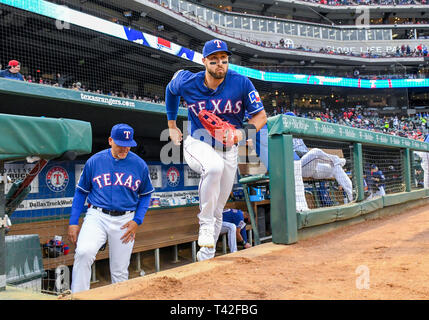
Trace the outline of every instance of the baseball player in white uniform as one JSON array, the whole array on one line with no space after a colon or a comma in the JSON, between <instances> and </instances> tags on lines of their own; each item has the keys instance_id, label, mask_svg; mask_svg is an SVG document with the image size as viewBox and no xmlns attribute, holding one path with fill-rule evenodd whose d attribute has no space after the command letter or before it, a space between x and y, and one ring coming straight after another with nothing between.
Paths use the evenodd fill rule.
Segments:
<instances>
[{"instance_id":1,"label":"baseball player in white uniform","mask_svg":"<svg viewBox=\"0 0 429 320\"><path fill-rule=\"evenodd\" d=\"M238 131L237 136L238 142L246 138L247 130L259 131L266 122L266 115L260 97L254 86L248 78L228 69L230 53L225 42L218 39L213 39L205 43L203 50L203 63L206 70L196 73L180 70L176 73L166 88L166 104L168 124L171 140L176 144L180 144L183 138L181 130L176 126L176 120L180 97L184 99L188 109L188 135L184 142L184 157L189 166L201 176L199 187L200 213L198 215L200 225L198 243L200 247L196 257L199 261L213 258L215 254L215 248L222 226L222 212L232 189L237 170L238 150L237 144L227 148L210 136L197 116L202 109L211 111L223 120L228 122L238 129L243 128L245 133ZM252 117L247 126L243 126L245 109Z\"/></svg>"},{"instance_id":2,"label":"baseball player in white uniform","mask_svg":"<svg viewBox=\"0 0 429 320\"><path fill-rule=\"evenodd\" d=\"M302 139L294 138L293 141L294 150L299 157L301 157L302 176L303 178L326 179L335 178L339 185L341 185L346 193L348 202L353 201L353 191L352 182L343 169L346 162L346 160L335 155L327 154L323 150L316 148L309 150ZM295 116L294 112L287 112L286 115Z\"/></svg>"},{"instance_id":3,"label":"baseball player in white uniform","mask_svg":"<svg viewBox=\"0 0 429 320\"><path fill-rule=\"evenodd\" d=\"M429 188L429 152L425 152L417 151L414 153L417 153L420 158L422 159L421 164L423 170L424 184L424 188ZM428 134L425 139L424 142L429 143L429 134Z\"/></svg>"},{"instance_id":4,"label":"baseball player in white uniform","mask_svg":"<svg viewBox=\"0 0 429 320\"><path fill-rule=\"evenodd\" d=\"M128 280L128 268L133 247L137 227L142 223L150 202L151 194L154 190L145 161L129 150L137 143L133 140L134 130L126 124L118 124L113 127L109 139L110 149L106 149L97 153L87 160L75 192L68 231L69 240L76 245L72 277L71 291L75 293L90 289L91 266L100 248L108 241L111 278L112 283ZM88 208L81 229L79 225L79 217L83 210L86 199L88 200Z\"/></svg>"}]
</instances>

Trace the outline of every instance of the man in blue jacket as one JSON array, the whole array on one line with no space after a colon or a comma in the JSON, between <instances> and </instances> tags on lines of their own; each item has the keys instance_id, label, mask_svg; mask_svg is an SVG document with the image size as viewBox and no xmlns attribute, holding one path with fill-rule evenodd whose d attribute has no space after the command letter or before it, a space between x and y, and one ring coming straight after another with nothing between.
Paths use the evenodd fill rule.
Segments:
<instances>
[{"instance_id":1,"label":"man in blue jacket","mask_svg":"<svg viewBox=\"0 0 429 320\"><path fill-rule=\"evenodd\" d=\"M0 78L5 78L15 80L25 81L22 75L20 73L20 63L16 60L12 60L10 61L9 61L8 65L5 70L0 71Z\"/></svg>"}]
</instances>

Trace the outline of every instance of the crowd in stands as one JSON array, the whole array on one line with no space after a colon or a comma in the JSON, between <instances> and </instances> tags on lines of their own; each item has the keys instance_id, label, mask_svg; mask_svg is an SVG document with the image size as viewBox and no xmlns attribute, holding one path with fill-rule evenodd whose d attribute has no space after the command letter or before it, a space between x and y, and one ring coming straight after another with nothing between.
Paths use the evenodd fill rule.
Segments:
<instances>
[{"instance_id":1,"label":"crowd in stands","mask_svg":"<svg viewBox=\"0 0 429 320\"><path fill-rule=\"evenodd\" d=\"M92 89L78 81L74 82L65 82L61 74L57 74L53 79L48 79L41 77L37 80L33 82L34 78L30 75L24 76L24 80L41 84L54 86L55 87L59 87L85 92L98 94L122 98L155 103L164 104L164 100L157 95L148 94L151 96L144 96L136 95L135 93L122 90L110 90Z\"/></svg>"},{"instance_id":2,"label":"crowd in stands","mask_svg":"<svg viewBox=\"0 0 429 320\"><path fill-rule=\"evenodd\" d=\"M429 114L424 113L406 117L407 116L380 116L376 111L365 111L361 108L352 108L345 110L337 111L327 108L325 112L317 111L313 111L291 110L298 116L331 123L335 123L363 129L416 139L421 139L423 135L429 132ZM19 71L20 67L20 63L15 60L11 60L7 66L9 67L0 73L0 77L4 77L16 80L27 81L27 82L66 88L77 91L90 92L97 94L102 94L110 96L162 104L166 103L162 98L156 95L146 96L137 96L136 94L112 90L104 92L103 90L97 89L93 90L88 88L79 81L69 83L68 78L58 73L49 78L37 77L30 75L21 75ZM289 111L277 106L269 116L275 115Z\"/></svg>"},{"instance_id":3,"label":"crowd in stands","mask_svg":"<svg viewBox=\"0 0 429 320\"><path fill-rule=\"evenodd\" d=\"M399 46L392 52L377 52L373 50L366 52L354 52L338 48L334 49L327 47L317 49L302 45L296 46L288 44L282 38L278 42L272 41L260 40L244 38L241 34L237 34L229 32L227 30L212 24L205 20L203 20L192 14L184 16L183 13L172 11L191 20L217 33L226 35L232 38L243 41L263 47L270 48L304 51L334 55L342 55L366 58L417 57L428 56L429 52L425 44L419 44L416 48L412 48L408 45ZM352 4L356 5L365 4L371 5L382 4L391 4L395 3L401 5L417 3L417 4L421 3L414 0L354 0L304 0L304 1L320 3L324 1L328 4L337 5L341 5ZM429 22L427 19L411 19L405 23L416 23L423 24ZM159 2L159 0L152 0L152 2L159 4L164 7L167 8L164 4ZM420 0L424 4L428 4L429 0Z\"/></svg>"},{"instance_id":4,"label":"crowd in stands","mask_svg":"<svg viewBox=\"0 0 429 320\"><path fill-rule=\"evenodd\" d=\"M385 58L394 57L392 58L401 57L422 57L429 56L429 52L426 44L420 44L413 48L408 45L402 44L401 46L397 46L395 50L390 52L377 52L374 50L365 51L360 53L354 52L340 48L324 47L317 50L308 46L304 46L300 45L296 47L293 45L286 43L282 37L278 42L269 41L249 40L250 43L263 47L279 49L297 50L309 52L320 53L334 55L342 55L366 58Z\"/></svg>"},{"instance_id":5,"label":"crowd in stands","mask_svg":"<svg viewBox=\"0 0 429 320\"><path fill-rule=\"evenodd\" d=\"M31 83L47 85L85 92L105 95L122 98L155 103L164 104L164 100L159 96L150 94L150 93L145 96L136 95L135 93L121 90L112 90L92 89L83 84L79 81L71 81L74 77L65 76L58 73L54 75L49 75L48 77L40 75L35 76L30 74L26 74L22 75L20 72L20 63L16 60L11 60L7 65L5 70L1 70L2 66L0 63L0 78L9 78L9 79L25 81Z\"/></svg>"},{"instance_id":6,"label":"crowd in stands","mask_svg":"<svg viewBox=\"0 0 429 320\"><path fill-rule=\"evenodd\" d=\"M297 116L329 123L334 123L360 129L364 129L377 132L418 140L422 140L429 131L429 113L420 113L407 116L403 115L399 116L380 116L377 111L365 111L360 108L348 108L337 111L327 108L324 112L320 111L308 111L292 110ZM277 107L271 115L276 115L281 113L281 109ZM283 110L285 113L291 110Z\"/></svg>"},{"instance_id":7,"label":"crowd in stands","mask_svg":"<svg viewBox=\"0 0 429 320\"><path fill-rule=\"evenodd\" d=\"M428 0L302 0L308 2L327 5L334 6L346 6L367 5L418 5L422 4L423 5L428 4Z\"/></svg>"}]
</instances>

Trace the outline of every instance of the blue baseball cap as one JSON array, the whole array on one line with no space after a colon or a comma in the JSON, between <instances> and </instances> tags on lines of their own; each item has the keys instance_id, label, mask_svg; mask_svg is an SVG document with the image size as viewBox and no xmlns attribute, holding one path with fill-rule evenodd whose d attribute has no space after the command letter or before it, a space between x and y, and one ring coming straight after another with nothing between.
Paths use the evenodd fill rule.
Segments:
<instances>
[{"instance_id":1,"label":"blue baseball cap","mask_svg":"<svg viewBox=\"0 0 429 320\"><path fill-rule=\"evenodd\" d=\"M126 124L118 124L114 126L113 125L111 132L111 137L115 143L117 145L123 147L133 147L137 146L137 143L133 140L134 132L133 128L130 126Z\"/></svg>"},{"instance_id":2,"label":"blue baseball cap","mask_svg":"<svg viewBox=\"0 0 429 320\"><path fill-rule=\"evenodd\" d=\"M214 53L223 51L227 53L229 55L231 55L231 53L228 49L227 44L223 41L218 39L214 39L206 42L203 48L203 57L205 58L210 55Z\"/></svg>"},{"instance_id":3,"label":"blue baseball cap","mask_svg":"<svg viewBox=\"0 0 429 320\"><path fill-rule=\"evenodd\" d=\"M292 112L286 112L285 115L293 116L297 116Z\"/></svg>"}]
</instances>

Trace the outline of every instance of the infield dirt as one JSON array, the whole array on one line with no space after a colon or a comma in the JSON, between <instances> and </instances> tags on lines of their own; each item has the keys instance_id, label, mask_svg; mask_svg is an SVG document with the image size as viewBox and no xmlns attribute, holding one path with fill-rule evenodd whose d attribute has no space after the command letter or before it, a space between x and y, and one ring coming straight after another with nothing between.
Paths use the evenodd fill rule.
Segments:
<instances>
[{"instance_id":1,"label":"infield dirt","mask_svg":"<svg viewBox=\"0 0 429 320\"><path fill-rule=\"evenodd\" d=\"M210 260L189 264L172 269L129 280L125 282L101 287L73 295L71 299L168 299L188 300L221 299L254 299L258 300L299 299L429 299L429 208L424 206L409 210L401 214L367 221L338 229L316 237L300 241L291 245L281 245L267 243L231 254L223 255Z\"/></svg>"}]
</instances>

